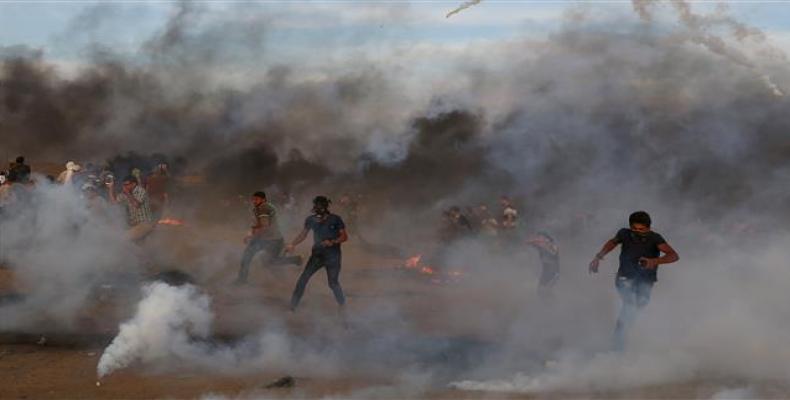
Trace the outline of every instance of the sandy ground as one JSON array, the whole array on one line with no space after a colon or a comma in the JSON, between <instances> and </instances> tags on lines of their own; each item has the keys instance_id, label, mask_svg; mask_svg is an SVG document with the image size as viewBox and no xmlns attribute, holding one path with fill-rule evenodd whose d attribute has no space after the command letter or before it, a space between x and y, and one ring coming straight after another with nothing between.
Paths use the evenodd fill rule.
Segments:
<instances>
[{"instance_id":1,"label":"sandy ground","mask_svg":"<svg viewBox=\"0 0 790 400\"><path fill-rule=\"evenodd\" d=\"M463 392L436 386L414 393L393 389L394 382L387 377L361 374L329 377L312 375L308 372L294 375L296 382L293 388L264 389L265 385L285 375L287 371L269 371L230 375L194 371L187 367L157 372L139 364L114 373L96 386L96 366L103 348L117 331L118 323L129 317L133 311L134 301L130 299L99 299L80 321L80 330L69 332L51 332L43 322L39 330L0 333L0 398L38 399L53 398L198 398L202 397L265 398L379 397L384 398L420 397L428 398L535 398L536 395ZM172 259L161 261L162 265L179 265L180 269L191 274L212 297L217 320L216 336L233 338L252 333L265 324L269 315L280 315L291 333L297 334L315 329L311 319L319 315L332 315L335 305L322 272L313 277L299 313L287 314L287 300L301 268L285 267L269 270L253 266L249 286L236 287L230 284L236 272L242 232L225 228L209 229L186 226L182 227L161 227L150 241L171 250ZM397 304L418 330L426 335L475 338L484 341L494 340L499 333L496 327L447 316L444 312L462 299L470 296L461 285L432 283L431 277L394 269L402 260L375 256L363 251L356 245L350 244L344 249L344 268L341 279L348 297L348 311L352 318L365 304L379 300ZM696 380L688 382L612 393L543 393L540 398L709 398L723 387L736 387L742 383L717 380ZM216 237L224 238L222 243L239 250L221 263L221 268L204 268L198 261L200 249L216 241ZM0 294L24 293L25 289L15 281L13 271L0 268ZM790 398L790 390L781 384L765 384L757 393L764 398ZM503 318L519 306L500 299L489 307L493 319ZM302 255L306 252L307 245L302 245ZM37 344L43 336L46 343Z\"/></svg>"}]
</instances>

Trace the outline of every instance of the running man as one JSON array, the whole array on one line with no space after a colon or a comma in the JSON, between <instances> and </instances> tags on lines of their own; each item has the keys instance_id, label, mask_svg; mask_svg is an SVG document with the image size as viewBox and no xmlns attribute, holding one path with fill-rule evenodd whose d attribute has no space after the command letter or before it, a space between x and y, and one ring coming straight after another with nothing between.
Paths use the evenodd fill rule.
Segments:
<instances>
[{"instance_id":1,"label":"running man","mask_svg":"<svg viewBox=\"0 0 790 400\"><path fill-rule=\"evenodd\" d=\"M250 264L255 255L262 251L265 252L265 264L270 265L301 264L301 257L282 257L281 255L284 245L284 241L277 222L277 210L267 199L265 192L257 191L251 197L253 223L250 227L250 231L244 239L246 246L242 257L241 266L235 284L240 285L247 283Z\"/></svg>"},{"instance_id":2,"label":"running man","mask_svg":"<svg viewBox=\"0 0 790 400\"><path fill-rule=\"evenodd\" d=\"M629 215L629 228L623 228L618 231L615 237L607 241L589 264L589 273L597 273L600 261L618 245L621 245L620 263L616 278L616 287L623 303L618 317L614 334L614 349L621 352L625 345L625 337L638 312L649 303L652 288L657 279L657 270L659 265L677 262L680 257L661 235L651 230L651 219L648 213L640 210Z\"/></svg>"}]
</instances>

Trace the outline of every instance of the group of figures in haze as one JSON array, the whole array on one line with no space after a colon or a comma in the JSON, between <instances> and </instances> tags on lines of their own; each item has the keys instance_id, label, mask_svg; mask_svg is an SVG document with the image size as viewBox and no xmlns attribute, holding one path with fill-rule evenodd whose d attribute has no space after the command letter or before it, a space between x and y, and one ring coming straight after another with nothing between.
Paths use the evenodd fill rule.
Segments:
<instances>
[{"instance_id":1,"label":"group of figures in haze","mask_svg":"<svg viewBox=\"0 0 790 400\"><path fill-rule=\"evenodd\" d=\"M95 215L107 214L109 205L121 205L125 213L130 237L134 240L141 240L152 232L158 219L162 216L169 201L169 191L170 181L167 162L161 161L147 170L135 167L130 169L119 187L115 178L117 174L112 165L98 166L89 162L84 167L73 161L67 161L65 168L58 176L34 174L30 166L26 164L24 156L19 156L9 166L8 170L0 172L0 211L16 204L23 204L29 200L33 188L44 180L47 184L70 187L78 191L86 206Z\"/></svg>"},{"instance_id":2,"label":"group of figures in haze","mask_svg":"<svg viewBox=\"0 0 790 400\"><path fill-rule=\"evenodd\" d=\"M170 174L167 161L159 160L146 169L127 165L128 171L116 171L111 164L100 167L88 162L84 167L70 160L58 176L35 174L21 155L10 164L8 170L0 172L0 223L3 211L14 205L28 202L33 188L43 180L48 184L69 187L77 190L91 214L100 214L110 206L120 207L125 213L129 239L140 244L151 234L170 203ZM346 300L340 281L342 258L341 244L348 240L350 234L343 217L330 211L331 200L326 196L320 195L313 197L311 213L305 219L298 234L287 245L280 226L281 212L263 191L257 191L250 196L252 223L244 240L246 246L242 254L236 285L247 285L251 263L257 255L262 254L262 265L302 265L302 257L294 254L295 249L312 231L313 239L310 255L296 283L290 302L291 312L296 310L313 275L322 269L326 270L328 284L344 317ZM436 249L429 258L432 266L441 269L453 248L464 241L471 240L481 243L490 251L511 252L530 247L538 251L541 267L538 287L546 293L557 283L560 273L559 245L552 235L543 229L527 235L516 204L509 196L501 196L498 201L499 211L493 214L487 204L466 207L452 206L443 211L437 231ZM606 242L589 266L590 273L597 273L600 260L619 245L621 250L615 285L622 302L614 333L614 349L624 349L627 329L633 322L639 310L648 304L659 266L677 261L678 255L661 235L651 230L651 218L645 211L639 211L630 215L628 225ZM345 194L340 197L339 207L360 242L369 245L359 232L361 197ZM286 213L294 214L298 208L293 196L282 196ZM114 177L120 173L126 173L119 188Z\"/></svg>"}]
</instances>

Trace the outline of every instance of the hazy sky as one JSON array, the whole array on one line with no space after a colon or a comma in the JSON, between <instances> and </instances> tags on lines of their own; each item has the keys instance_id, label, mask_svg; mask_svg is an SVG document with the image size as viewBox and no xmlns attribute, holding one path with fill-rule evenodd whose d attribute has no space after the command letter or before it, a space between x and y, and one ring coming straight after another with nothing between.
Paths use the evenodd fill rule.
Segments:
<instances>
[{"instance_id":1,"label":"hazy sky","mask_svg":"<svg viewBox=\"0 0 790 400\"><path fill-rule=\"evenodd\" d=\"M487 0L447 19L446 14L463 2L459 1L278 1L238 2L218 1L197 3L206 10L201 21L232 24L243 18L248 22L260 20L262 41L270 58L293 62L309 62L317 57L345 57L359 50L375 58L379 50L400 47L411 52L422 48L425 56L437 48L462 50L467 46L494 41L505 41L516 38L544 36L557 28L568 18L569 12L582 12L589 16L615 16L625 24L638 22L630 1L495 1ZM174 12L176 3L167 1L120 1L108 2L70 1L0 1L0 46L24 45L43 50L49 58L69 63L78 63L84 56L84 50L88 44L97 43L119 53L132 56L146 38L163 29L167 20ZM775 46L790 50L790 36L786 21L790 21L790 2L777 1L704 2L691 1L694 11L712 10L724 3L738 20L764 30ZM666 3L654 7L656 14L671 15L671 9Z\"/></svg>"}]
</instances>

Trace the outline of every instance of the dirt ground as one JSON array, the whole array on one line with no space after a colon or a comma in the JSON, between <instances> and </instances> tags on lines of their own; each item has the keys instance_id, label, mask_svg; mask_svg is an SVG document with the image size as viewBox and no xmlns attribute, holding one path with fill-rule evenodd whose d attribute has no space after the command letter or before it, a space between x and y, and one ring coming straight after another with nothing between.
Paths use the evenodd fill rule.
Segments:
<instances>
[{"instance_id":1,"label":"dirt ground","mask_svg":"<svg viewBox=\"0 0 790 400\"><path fill-rule=\"evenodd\" d=\"M115 372L96 385L96 366L103 349L115 334L119 323L131 315L135 302L129 299L115 299L111 310L99 299L91 309L87 310L78 330L68 332L50 331L44 321L40 328L23 332L0 332L0 398L32 399L99 398L369 398L535 398L536 395L484 393L451 390L443 386L430 387L417 393L399 391L388 377L362 374L335 377L295 374L295 385L290 388L265 389L265 385L285 375L287 371L271 371L224 375L185 368L155 371L141 364ZM221 236L223 243L242 251L240 240L244 232L226 228L188 226L159 228L149 241L170 249L171 260L162 261L163 265L179 265L181 270L195 276L202 288L211 295L216 316L216 335L226 337L237 337L254 332L265 322L267 315L282 315L289 331L295 334L311 329L311 318L333 312L335 305L322 272L313 277L300 310L295 314L287 314L287 302L301 267L286 267L270 270L252 267L250 285L239 287L231 285L237 270L237 259L223 260L221 269L199 267L200 250ZM352 242L344 250L344 268L341 279L348 296L348 313L352 316L366 304L378 299L399 304L403 313L418 330L428 335L477 338L483 340L494 340L499 333L496 326L485 326L459 318L449 318L443 312L469 295L462 286L435 283L430 276L395 269L403 259L381 257L365 252ZM543 393L540 398L709 398L723 386L735 386L738 382L694 380L686 383L648 387L613 393ZM25 288L16 281L12 270L0 268L0 295L25 292ZM767 384L758 391L762 398L789 398L790 392L781 384ZM500 300L488 309L502 319L519 307ZM302 255L310 246L302 245ZM258 321L249 315L261 315Z\"/></svg>"}]
</instances>

